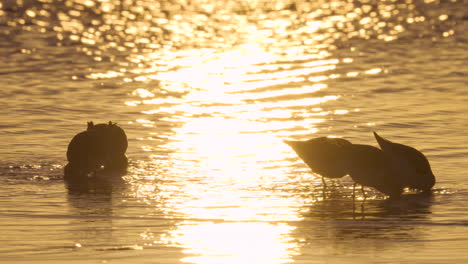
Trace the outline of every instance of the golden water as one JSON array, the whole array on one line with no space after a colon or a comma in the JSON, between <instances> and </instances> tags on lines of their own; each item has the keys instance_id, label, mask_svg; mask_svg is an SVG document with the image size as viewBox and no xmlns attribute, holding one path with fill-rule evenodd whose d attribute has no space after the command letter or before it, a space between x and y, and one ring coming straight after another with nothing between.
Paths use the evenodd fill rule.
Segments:
<instances>
[{"instance_id":1,"label":"golden water","mask_svg":"<svg viewBox=\"0 0 468 264\"><path fill-rule=\"evenodd\" d=\"M0 165L0 262L83 263L461 263L467 260L468 186L464 180L467 151L466 91L467 57L466 20L463 1L160 1L2 1L0 15L1 54ZM376 145L372 130L393 141L415 147L427 155L438 180L432 197L407 194L399 201L389 201L375 190L367 189L368 200L352 200L352 181L348 177L328 183L324 190L320 176L312 173L282 140L336 135L357 143ZM73 135L84 130L88 120L99 122L116 121L128 134L130 167L124 184L116 184L83 193L69 192L61 179L66 147Z\"/></svg>"}]
</instances>

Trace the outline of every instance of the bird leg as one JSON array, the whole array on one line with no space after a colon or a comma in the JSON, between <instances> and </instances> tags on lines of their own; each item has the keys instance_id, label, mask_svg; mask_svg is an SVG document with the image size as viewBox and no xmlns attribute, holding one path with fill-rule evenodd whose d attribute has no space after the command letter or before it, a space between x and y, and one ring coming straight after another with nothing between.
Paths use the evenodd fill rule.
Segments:
<instances>
[{"instance_id":1,"label":"bird leg","mask_svg":"<svg viewBox=\"0 0 468 264\"><path fill-rule=\"evenodd\" d=\"M353 202L355 199L355 190L357 183L354 183L353 186L353 194L352 192Z\"/></svg>"},{"instance_id":2,"label":"bird leg","mask_svg":"<svg viewBox=\"0 0 468 264\"><path fill-rule=\"evenodd\" d=\"M322 194L324 201L326 197L326 190L327 186L324 178L322 175L322 183L323 185Z\"/></svg>"},{"instance_id":3,"label":"bird leg","mask_svg":"<svg viewBox=\"0 0 468 264\"><path fill-rule=\"evenodd\" d=\"M361 185L361 191L363 195L364 199L364 201L365 201L367 197L366 194L365 190L363 185Z\"/></svg>"},{"instance_id":4,"label":"bird leg","mask_svg":"<svg viewBox=\"0 0 468 264\"><path fill-rule=\"evenodd\" d=\"M356 210L355 200L353 198L352 208L353 220L357 219L356 218L356 214L355 216Z\"/></svg>"}]
</instances>

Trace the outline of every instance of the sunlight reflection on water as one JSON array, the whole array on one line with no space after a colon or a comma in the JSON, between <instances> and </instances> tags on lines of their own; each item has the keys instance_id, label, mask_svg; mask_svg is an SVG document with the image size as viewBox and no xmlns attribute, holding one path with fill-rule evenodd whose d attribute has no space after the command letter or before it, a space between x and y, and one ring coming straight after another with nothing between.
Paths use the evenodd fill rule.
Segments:
<instances>
[{"instance_id":1,"label":"sunlight reflection on water","mask_svg":"<svg viewBox=\"0 0 468 264\"><path fill-rule=\"evenodd\" d=\"M166 159L170 161L167 174L180 179L176 189L165 189L164 184L159 184L159 189L166 192L164 202L168 213L190 219L240 221L231 223L179 223L176 229L163 237L164 243L180 246L188 256L181 261L196 263L280 263L289 262L298 249L289 234L294 228L287 224L274 224L258 221L297 221L301 219L301 206L312 201L301 194L290 193L281 189L294 177L284 160L285 156L292 156L290 149L282 141L285 136L313 132L315 124L322 122L327 113L320 110L317 106L330 100L337 100L338 96L314 94L328 87L319 82L306 86L307 77L334 69L339 60L308 60L292 69L288 64L273 65L273 54L262 52L255 48L228 52L223 54L205 54L198 60L195 53L190 60L178 61L177 65L184 65L181 69L157 74L157 78L164 88L190 86L192 91L179 98L155 98L151 91L138 89L132 94L142 99L127 102L130 108L145 105L153 108L141 111L145 116L136 122L151 129L157 129L162 125L170 127L169 136L156 146L148 140L141 148L148 151L154 162L161 165L161 155L152 155L155 151L164 150L168 152ZM284 84L288 85L280 89L275 87ZM304 106L313 110L303 111Z\"/></svg>"},{"instance_id":2,"label":"sunlight reflection on water","mask_svg":"<svg viewBox=\"0 0 468 264\"><path fill-rule=\"evenodd\" d=\"M184 262L203 264L212 263L260 263L265 264L284 263L293 262L292 258L297 252L297 246L288 235L294 228L287 225L279 224L274 225L267 223L254 222L250 223L217 223L195 224L185 223L169 235L168 241L163 241L167 243L174 243L181 244L185 249L182 251L189 256L180 260Z\"/></svg>"},{"instance_id":3,"label":"sunlight reflection on water","mask_svg":"<svg viewBox=\"0 0 468 264\"><path fill-rule=\"evenodd\" d=\"M143 126L156 132L161 126L170 128L167 135L158 146L149 140L141 146L154 160L150 162L161 164L161 154L151 155L155 152L166 152L169 161L166 173L177 179L177 189L159 183L159 188L165 195L163 210L170 216L177 216L187 219L238 221L230 223L179 223L174 230L160 237L162 243L182 247L188 256L180 261L195 263L289 263L299 249L290 234L295 228L287 223L272 224L267 221L298 221L303 219L302 211L305 204L313 204L314 200L295 191L283 190L282 187L292 181L301 182L302 174L292 174L287 168L295 164L289 161L286 165L284 160L291 152L281 140L285 137L314 133L317 124L325 121L329 114L341 115L350 113L348 109L339 109L330 113L321 109L320 104L339 99L338 95L318 93L328 89L324 81L338 76L333 73L339 63L350 63L349 59L342 60L326 58L327 46L322 46L321 51L307 55L300 49L289 48L283 58L269 51L257 43L265 41L260 33L252 44L242 45L236 49L223 52L188 50L165 56L166 70L158 71L153 67L132 72L139 73L134 81L157 80L164 91L181 93L181 86L188 90L183 95L158 98L154 91L138 88L132 93L135 99L126 102L129 107L145 107L141 112L144 116L136 121ZM149 65L154 65L150 60L139 57ZM264 27L276 27L273 21ZM145 199L154 199L150 192Z\"/></svg>"}]
</instances>

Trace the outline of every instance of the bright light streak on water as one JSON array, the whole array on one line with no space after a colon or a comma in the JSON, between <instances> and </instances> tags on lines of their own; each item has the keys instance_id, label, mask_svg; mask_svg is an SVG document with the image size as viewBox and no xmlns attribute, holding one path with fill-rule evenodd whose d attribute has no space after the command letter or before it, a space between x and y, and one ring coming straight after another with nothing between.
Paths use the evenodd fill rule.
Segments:
<instances>
[{"instance_id":1,"label":"bright light streak on water","mask_svg":"<svg viewBox=\"0 0 468 264\"><path fill-rule=\"evenodd\" d=\"M166 241L169 243L176 243L180 244L185 248L183 252L190 256L181 259L182 262L202 264L213 263L263 263L267 264L291 262L294 251L297 246L287 235L293 229L286 225L274 225L266 223L237 223L201 224L187 223L178 230L172 233L173 241Z\"/></svg>"}]
</instances>

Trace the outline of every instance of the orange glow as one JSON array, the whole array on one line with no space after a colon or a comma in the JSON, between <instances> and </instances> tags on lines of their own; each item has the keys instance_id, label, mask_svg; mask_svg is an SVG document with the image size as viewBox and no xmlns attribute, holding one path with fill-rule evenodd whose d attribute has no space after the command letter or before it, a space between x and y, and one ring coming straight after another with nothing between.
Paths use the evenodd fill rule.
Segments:
<instances>
[{"instance_id":1,"label":"orange glow","mask_svg":"<svg viewBox=\"0 0 468 264\"><path fill-rule=\"evenodd\" d=\"M327 90L327 85L321 82L329 77L315 74L334 70L339 60L319 60L309 59L294 69L288 63L272 64L277 59L273 54L263 51L257 45L248 45L225 53L187 51L168 62L174 70L153 73L166 90L173 92L180 91L181 87L190 87L189 92L179 97L156 98L151 90L139 88L133 91L134 101L127 101L128 105L145 105L152 108L143 110L144 117L135 121L144 126L154 126L156 130L160 122L171 125L163 144L157 147L167 151L167 156L152 154L153 163L159 165L169 163L168 175L178 186L158 184L158 195L164 197L164 208L159 208L171 215L178 215L184 218L208 221L237 221L224 223L186 222L179 224L175 230L167 234L158 242L179 246L187 256L181 259L182 262L199 263L280 263L291 262L299 247L291 241L290 233L295 229L287 224L273 224L268 221L297 221L302 219L301 208L304 203L310 203L311 199L303 196L275 190L289 181L288 170L291 161L285 161L285 156L292 155L289 147L282 142L284 136L301 135L315 132L317 124L323 122L329 113L321 109L318 105L339 99L337 95L316 95L320 91ZM137 193L151 195L151 188L142 184ZM305 184L315 177L307 171L299 177L306 177ZM147 144L141 147L150 152L156 151ZM347 114L346 110L337 110L336 114ZM160 118L157 122L151 121L153 116ZM310 77L313 83L307 82ZM146 174L151 178L149 170Z\"/></svg>"},{"instance_id":2,"label":"orange glow","mask_svg":"<svg viewBox=\"0 0 468 264\"><path fill-rule=\"evenodd\" d=\"M309 137L332 115L346 115L351 111L342 107L329 109L324 106L340 99L339 95L328 92L330 83L324 82L345 76L352 77L381 74L382 68L373 68L356 70L350 67L341 72L339 66L352 64L355 59L347 57L340 59L331 58L326 44L312 53L297 44L280 50L267 47L275 44L269 32L272 28L279 34L286 34L290 25L289 19L264 20L262 27L243 28L239 25L237 29L254 32L245 37L247 42L225 50L210 48L191 48L175 51L167 50L129 55L129 61L137 67L123 67L120 71L89 75L94 79L111 78L115 75L125 74L124 82L137 86L132 88L131 97L124 104L140 110L142 116L134 121L149 130L149 136L140 138L140 148L149 154L148 168L138 171L139 178L133 186L135 195L147 204L152 204L167 216L185 219L153 243L161 243L182 248L185 255L180 261L190 263L290 263L300 248L291 238L295 228L284 222L303 220L304 204L313 204L318 200L287 189L292 182L307 189L313 181L320 181L303 163L293 175L290 170L299 160L282 140L286 137ZM304 32L314 33L323 28L346 22L345 16L331 21L309 21ZM360 21L367 27L386 25L376 23L375 18L357 15L348 18ZM311 47L325 36L318 35L309 40ZM126 34L138 34L138 27L127 28ZM138 43L151 43L151 39L138 38ZM182 33L186 29L174 28ZM134 48L137 41L127 47Z\"/></svg>"}]
</instances>

